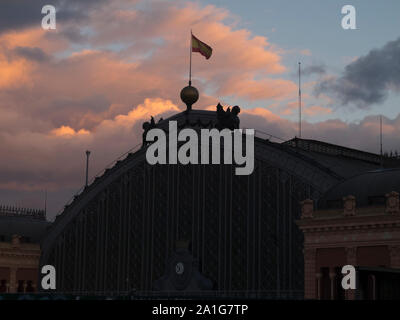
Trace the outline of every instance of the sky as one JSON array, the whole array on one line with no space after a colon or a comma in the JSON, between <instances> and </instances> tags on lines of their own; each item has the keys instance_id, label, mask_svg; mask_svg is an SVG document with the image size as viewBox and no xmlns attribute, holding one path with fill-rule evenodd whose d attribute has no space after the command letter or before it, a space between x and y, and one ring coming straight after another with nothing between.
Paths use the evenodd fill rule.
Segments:
<instances>
[{"instance_id":1,"label":"sky","mask_svg":"<svg viewBox=\"0 0 400 320\"><path fill-rule=\"evenodd\" d=\"M213 55L208 61L198 53L193 53L193 85L199 89L200 98L193 108L213 110L219 101L224 105L241 105L241 127L254 128L287 140L298 135L298 61L302 63L303 138L316 139L372 152L379 152L379 115L383 117L384 151L400 150L400 21L398 17L400 2L396 0L377 1L265 0L261 1L217 0L190 1L176 0L1 0L0 9L0 204L43 208L46 189L48 215L51 220L83 184L85 177L85 150L91 150L90 179L118 157L141 142L142 123L151 117L164 118L185 109L179 97L180 89L187 85L188 77L190 31L213 48ZM356 30L343 30L341 8L350 3L356 10ZM42 29L42 6L50 4L56 8L56 30Z\"/></svg>"}]
</instances>

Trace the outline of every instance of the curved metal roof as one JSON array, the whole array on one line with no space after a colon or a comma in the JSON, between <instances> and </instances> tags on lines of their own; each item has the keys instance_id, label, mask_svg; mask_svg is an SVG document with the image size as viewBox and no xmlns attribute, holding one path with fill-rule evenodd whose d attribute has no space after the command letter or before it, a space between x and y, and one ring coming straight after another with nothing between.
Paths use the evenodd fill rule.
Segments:
<instances>
[{"instance_id":1,"label":"curved metal roof","mask_svg":"<svg viewBox=\"0 0 400 320\"><path fill-rule=\"evenodd\" d=\"M287 144L271 142L269 138L265 139L256 136L255 143L255 158L261 161L266 161L271 165L293 174L314 187L320 192L324 192L337 183L354 174L377 168L377 166L359 159L345 159L339 156L327 154L323 152L305 151ZM56 219L42 241L43 249L50 247L55 239L89 202L99 195L102 190L118 179L125 173L137 165L144 162L146 148L140 148L131 153L127 153L116 162L113 166L108 168L91 183L74 196L73 200L66 205L62 213ZM166 131L170 120L178 121L178 128L191 127L196 129L214 127L217 120L216 111L198 110L182 111L157 123L157 127Z\"/></svg>"},{"instance_id":2,"label":"curved metal roof","mask_svg":"<svg viewBox=\"0 0 400 320\"><path fill-rule=\"evenodd\" d=\"M394 169L382 169L366 172L348 179L336 185L326 192L320 200L318 204L318 209L333 208L341 207L343 197L350 195L356 196L356 205L359 207L371 205L383 205L385 202L385 195L392 191L400 192L400 169L396 168Z\"/></svg>"}]
</instances>

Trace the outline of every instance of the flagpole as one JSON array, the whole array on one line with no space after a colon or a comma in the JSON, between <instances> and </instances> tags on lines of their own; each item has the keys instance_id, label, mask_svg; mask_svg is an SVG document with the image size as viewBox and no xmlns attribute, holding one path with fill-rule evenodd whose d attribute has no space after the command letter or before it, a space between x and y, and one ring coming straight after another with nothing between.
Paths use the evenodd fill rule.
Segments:
<instances>
[{"instance_id":1,"label":"flagpole","mask_svg":"<svg viewBox=\"0 0 400 320\"><path fill-rule=\"evenodd\" d=\"M301 138L301 121L302 123L301 114L302 110L300 109L302 108L301 103L301 62L298 62L299 70L298 69L299 83L299 100L298 105L299 103L299 138Z\"/></svg>"},{"instance_id":2,"label":"flagpole","mask_svg":"<svg viewBox=\"0 0 400 320\"><path fill-rule=\"evenodd\" d=\"M45 198L44 205L45 217L47 217L47 188L45 191Z\"/></svg>"},{"instance_id":3,"label":"flagpole","mask_svg":"<svg viewBox=\"0 0 400 320\"><path fill-rule=\"evenodd\" d=\"M192 61L192 29L190 32L190 62L189 77L189 86L191 86L191 77Z\"/></svg>"}]
</instances>

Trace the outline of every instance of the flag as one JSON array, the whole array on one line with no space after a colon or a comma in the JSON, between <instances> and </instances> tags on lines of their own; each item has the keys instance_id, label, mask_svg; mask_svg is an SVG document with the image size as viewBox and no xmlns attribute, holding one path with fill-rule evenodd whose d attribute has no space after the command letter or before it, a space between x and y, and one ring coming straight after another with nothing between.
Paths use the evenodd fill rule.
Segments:
<instances>
[{"instance_id":1,"label":"flag","mask_svg":"<svg viewBox=\"0 0 400 320\"><path fill-rule=\"evenodd\" d=\"M211 57L212 53L212 48L203 42L198 39L192 34L192 52L198 52L202 55L207 59L208 59Z\"/></svg>"}]
</instances>

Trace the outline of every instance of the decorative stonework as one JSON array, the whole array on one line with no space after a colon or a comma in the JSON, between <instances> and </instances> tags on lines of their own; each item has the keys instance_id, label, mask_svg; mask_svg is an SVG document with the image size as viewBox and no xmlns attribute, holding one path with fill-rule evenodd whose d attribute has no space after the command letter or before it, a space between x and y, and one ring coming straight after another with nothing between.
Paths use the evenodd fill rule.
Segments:
<instances>
[{"instance_id":1,"label":"decorative stonework","mask_svg":"<svg viewBox=\"0 0 400 320\"><path fill-rule=\"evenodd\" d=\"M346 197L343 197L343 206L344 210L343 212L344 216L355 216L356 212L356 199L354 196L350 195Z\"/></svg>"},{"instance_id":2,"label":"decorative stonework","mask_svg":"<svg viewBox=\"0 0 400 320\"><path fill-rule=\"evenodd\" d=\"M386 194L386 207L385 212L388 213L395 214L399 214L400 211L399 206L399 193L394 191L390 192L391 193Z\"/></svg>"},{"instance_id":3,"label":"decorative stonework","mask_svg":"<svg viewBox=\"0 0 400 320\"><path fill-rule=\"evenodd\" d=\"M21 236L14 234L11 239L11 242L0 242L0 266L9 269L9 280L7 290L10 293L17 293L18 281L24 281L23 290L27 289L28 281L37 282L37 277L31 278L31 275L25 274L26 270L33 270L33 274L36 274L39 266L40 253L40 248L39 244L33 243L27 243L21 242ZM18 269L19 270L18 277L17 275Z\"/></svg>"},{"instance_id":4,"label":"decorative stonework","mask_svg":"<svg viewBox=\"0 0 400 320\"><path fill-rule=\"evenodd\" d=\"M343 208L333 209L334 208L320 209L314 212L314 219L298 220L296 222L304 234L304 277L305 299L329 298L329 291L331 298L338 298L335 290L340 283L335 282L341 278L340 272L336 273L336 268L346 265L377 267L384 263L386 268L400 269L400 228L399 193L391 192L386 195L387 200L386 207L374 205L356 207L356 197L350 195L343 198ZM359 297L357 290L346 290L345 299L352 300ZM327 278L321 279L321 269L329 267L329 282ZM322 254L322 250L336 248L336 253L327 251ZM315 247L317 255L316 258L311 249ZM377 251L383 250L382 255L377 256ZM337 260L331 257L338 254ZM303 216L305 211L302 206ZM343 258L343 248L345 253ZM360 280L362 285L364 280Z\"/></svg>"},{"instance_id":5,"label":"decorative stonework","mask_svg":"<svg viewBox=\"0 0 400 320\"><path fill-rule=\"evenodd\" d=\"M313 218L313 214L314 210L313 200L309 199L307 199L305 200L300 202L301 208L301 219L306 219Z\"/></svg>"},{"instance_id":6,"label":"decorative stonework","mask_svg":"<svg viewBox=\"0 0 400 320\"><path fill-rule=\"evenodd\" d=\"M16 248L20 246L20 236L14 234L12 237L12 244L13 248Z\"/></svg>"}]
</instances>

